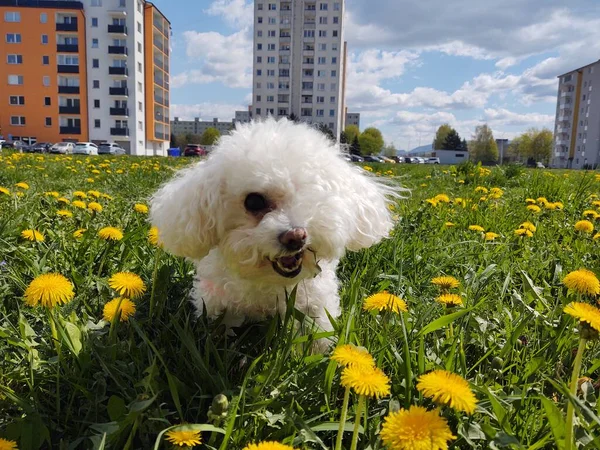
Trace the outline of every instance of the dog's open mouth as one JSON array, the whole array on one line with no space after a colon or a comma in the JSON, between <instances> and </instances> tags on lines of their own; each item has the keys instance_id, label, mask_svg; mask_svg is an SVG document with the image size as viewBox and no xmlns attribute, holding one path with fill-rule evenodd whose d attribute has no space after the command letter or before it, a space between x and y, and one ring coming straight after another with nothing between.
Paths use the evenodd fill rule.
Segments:
<instances>
[{"instance_id":1,"label":"dog's open mouth","mask_svg":"<svg viewBox=\"0 0 600 450\"><path fill-rule=\"evenodd\" d=\"M284 277L291 278L295 277L301 272L304 252L303 250L292 255L288 255L279 257L272 261L272 265L274 270L280 275Z\"/></svg>"}]
</instances>

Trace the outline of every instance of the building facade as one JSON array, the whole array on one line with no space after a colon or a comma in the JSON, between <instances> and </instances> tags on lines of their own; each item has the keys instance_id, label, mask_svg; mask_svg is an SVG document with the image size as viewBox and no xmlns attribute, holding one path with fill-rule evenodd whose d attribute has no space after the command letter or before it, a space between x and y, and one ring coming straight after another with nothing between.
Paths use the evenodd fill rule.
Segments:
<instances>
[{"instance_id":1,"label":"building facade","mask_svg":"<svg viewBox=\"0 0 600 450\"><path fill-rule=\"evenodd\" d=\"M345 117L345 127L349 125L354 125L360 128L360 113L354 113L346 112Z\"/></svg>"},{"instance_id":2,"label":"building facade","mask_svg":"<svg viewBox=\"0 0 600 450\"><path fill-rule=\"evenodd\" d=\"M293 115L302 121L327 124L337 137L343 128L344 121L342 104L343 98L344 65L343 30L344 0L255 0L254 7L253 92L252 116L256 118L269 116L284 117Z\"/></svg>"},{"instance_id":3,"label":"building facade","mask_svg":"<svg viewBox=\"0 0 600 450\"><path fill-rule=\"evenodd\" d=\"M586 168L596 168L600 163L600 95L594 92L600 88L600 61L595 62L559 76L554 138L555 137L554 151L551 163L552 167L581 169Z\"/></svg>"},{"instance_id":4,"label":"building facade","mask_svg":"<svg viewBox=\"0 0 600 450\"><path fill-rule=\"evenodd\" d=\"M170 124L172 133L176 136L179 135L192 134L201 135L209 128L215 128L222 134L227 133L235 127L235 119L229 122L223 121L219 121L217 117L210 121L203 121L197 117L192 120L181 120L176 116Z\"/></svg>"},{"instance_id":5,"label":"building facade","mask_svg":"<svg viewBox=\"0 0 600 450\"><path fill-rule=\"evenodd\" d=\"M84 1L0 0L0 17L3 26L0 47L2 55L13 55L0 62L2 78L8 76L8 99L0 98L0 102L8 101L8 105L0 115L0 125L4 138L19 139L30 143L70 141L117 142L132 155L164 155L169 145L169 50L170 24L152 3L141 0L88 0Z\"/></svg>"}]
</instances>

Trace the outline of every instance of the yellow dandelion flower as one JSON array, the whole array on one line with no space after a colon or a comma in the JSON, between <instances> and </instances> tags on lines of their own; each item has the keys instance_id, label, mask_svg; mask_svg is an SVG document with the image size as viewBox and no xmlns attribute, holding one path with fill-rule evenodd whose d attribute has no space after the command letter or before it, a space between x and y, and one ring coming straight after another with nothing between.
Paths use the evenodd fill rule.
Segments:
<instances>
[{"instance_id":1,"label":"yellow dandelion flower","mask_svg":"<svg viewBox=\"0 0 600 450\"><path fill-rule=\"evenodd\" d=\"M16 441L0 438L0 450L18 450L17 444Z\"/></svg>"},{"instance_id":2,"label":"yellow dandelion flower","mask_svg":"<svg viewBox=\"0 0 600 450\"><path fill-rule=\"evenodd\" d=\"M21 237L24 239L31 241L44 242L45 238L43 234L40 232L36 230L30 229L26 229L21 232Z\"/></svg>"},{"instance_id":3,"label":"yellow dandelion flower","mask_svg":"<svg viewBox=\"0 0 600 450\"><path fill-rule=\"evenodd\" d=\"M109 196L111 195L106 194L102 194L102 198L109 200L113 200L113 197Z\"/></svg>"},{"instance_id":4,"label":"yellow dandelion flower","mask_svg":"<svg viewBox=\"0 0 600 450\"><path fill-rule=\"evenodd\" d=\"M593 206L598 208L599 206L600 208L600 200L596 200L592 202L592 204Z\"/></svg>"},{"instance_id":5,"label":"yellow dandelion flower","mask_svg":"<svg viewBox=\"0 0 600 450\"><path fill-rule=\"evenodd\" d=\"M532 204L527 206L527 210L531 211L532 212L537 213L541 211L541 208L539 206Z\"/></svg>"},{"instance_id":6,"label":"yellow dandelion flower","mask_svg":"<svg viewBox=\"0 0 600 450\"><path fill-rule=\"evenodd\" d=\"M474 412L477 400L467 381L458 375L444 370L435 370L427 374L423 375L418 379L417 388L424 396L430 398L436 403L449 406L458 411L462 411L470 415Z\"/></svg>"},{"instance_id":7,"label":"yellow dandelion flower","mask_svg":"<svg viewBox=\"0 0 600 450\"><path fill-rule=\"evenodd\" d=\"M6 188L2 187L0 187L0 193L4 194L5 195L10 195L10 190Z\"/></svg>"},{"instance_id":8,"label":"yellow dandelion flower","mask_svg":"<svg viewBox=\"0 0 600 450\"><path fill-rule=\"evenodd\" d=\"M71 211L62 209L57 211L57 214L59 217L68 218L73 216L73 214Z\"/></svg>"},{"instance_id":9,"label":"yellow dandelion flower","mask_svg":"<svg viewBox=\"0 0 600 450\"><path fill-rule=\"evenodd\" d=\"M45 192L44 195L48 197L59 198L60 196L60 194L58 192L54 191L48 191L50 192Z\"/></svg>"},{"instance_id":10,"label":"yellow dandelion flower","mask_svg":"<svg viewBox=\"0 0 600 450\"><path fill-rule=\"evenodd\" d=\"M191 447L202 444L202 440L201 435L199 431L180 431L176 429L171 430L166 433L166 439L172 444L176 446L184 447Z\"/></svg>"},{"instance_id":11,"label":"yellow dandelion flower","mask_svg":"<svg viewBox=\"0 0 600 450\"><path fill-rule=\"evenodd\" d=\"M394 313L407 312L408 310L406 302L401 298L384 291L370 296L364 301L363 309L367 311L381 311L386 310L394 312Z\"/></svg>"},{"instance_id":12,"label":"yellow dandelion flower","mask_svg":"<svg viewBox=\"0 0 600 450\"><path fill-rule=\"evenodd\" d=\"M375 367L361 366L352 365L344 368L341 377L341 382L342 386L353 389L357 394L372 397L380 398L390 394L390 380L383 371Z\"/></svg>"},{"instance_id":13,"label":"yellow dandelion flower","mask_svg":"<svg viewBox=\"0 0 600 450\"><path fill-rule=\"evenodd\" d=\"M98 235L101 239L108 240L118 241L122 239L123 237L123 233L120 229L113 227L105 227L101 229L100 229L98 233Z\"/></svg>"},{"instance_id":14,"label":"yellow dandelion flower","mask_svg":"<svg viewBox=\"0 0 600 450\"><path fill-rule=\"evenodd\" d=\"M85 202L79 200L75 200L72 202L72 206L82 209L86 209L87 206Z\"/></svg>"},{"instance_id":15,"label":"yellow dandelion flower","mask_svg":"<svg viewBox=\"0 0 600 450\"><path fill-rule=\"evenodd\" d=\"M445 419L440 416L438 410L427 411L425 407L412 405L408 410L402 409L391 413L385 418L380 435L383 442L387 449L392 450L447 450L449 441L457 438L452 433Z\"/></svg>"},{"instance_id":16,"label":"yellow dandelion flower","mask_svg":"<svg viewBox=\"0 0 600 450\"><path fill-rule=\"evenodd\" d=\"M353 365L375 367L375 362L371 354L365 349L361 347L358 347L352 344L344 344L336 347L330 358L335 361L343 367Z\"/></svg>"},{"instance_id":17,"label":"yellow dandelion flower","mask_svg":"<svg viewBox=\"0 0 600 450\"><path fill-rule=\"evenodd\" d=\"M94 181L94 178L88 178L85 180L89 183L94 183L95 179Z\"/></svg>"},{"instance_id":18,"label":"yellow dandelion flower","mask_svg":"<svg viewBox=\"0 0 600 450\"><path fill-rule=\"evenodd\" d=\"M535 232L536 230L536 226L532 223L528 221L521 223L519 227L521 229L523 229L528 230L532 232Z\"/></svg>"},{"instance_id":19,"label":"yellow dandelion flower","mask_svg":"<svg viewBox=\"0 0 600 450\"><path fill-rule=\"evenodd\" d=\"M495 187L490 189L489 197L493 199L498 199L502 197L504 193L503 190L497 187Z\"/></svg>"},{"instance_id":20,"label":"yellow dandelion flower","mask_svg":"<svg viewBox=\"0 0 600 450\"><path fill-rule=\"evenodd\" d=\"M444 194L439 194L435 196L434 199L441 203L449 203L450 201L448 195Z\"/></svg>"},{"instance_id":21,"label":"yellow dandelion flower","mask_svg":"<svg viewBox=\"0 0 600 450\"><path fill-rule=\"evenodd\" d=\"M27 183L23 182L19 182L14 185L17 187L26 190L28 190L30 187Z\"/></svg>"},{"instance_id":22,"label":"yellow dandelion flower","mask_svg":"<svg viewBox=\"0 0 600 450\"><path fill-rule=\"evenodd\" d=\"M556 210L557 208L557 207L556 203L553 202L543 203L544 208L548 210Z\"/></svg>"},{"instance_id":23,"label":"yellow dandelion flower","mask_svg":"<svg viewBox=\"0 0 600 450\"><path fill-rule=\"evenodd\" d=\"M594 219L595 219L600 216L599 215L595 210L585 210L582 214L583 217L585 218L590 217Z\"/></svg>"},{"instance_id":24,"label":"yellow dandelion flower","mask_svg":"<svg viewBox=\"0 0 600 450\"><path fill-rule=\"evenodd\" d=\"M596 240L600 238L600 233L596 233L593 237L593 240Z\"/></svg>"},{"instance_id":25,"label":"yellow dandelion flower","mask_svg":"<svg viewBox=\"0 0 600 450\"><path fill-rule=\"evenodd\" d=\"M101 212L103 209L102 205L100 203L94 202L90 202L87 206L89 210L93 211L94 212Z\"/></svg>"},{"instance_id":26,"label":"yellow dandelion flower","mask_svg":"<svg viewBox=\"0 0 600 450\"><path fill-rule=\"evenodd\" d=\"M426 202L435 207L437 206L439 202L434 198L430 198L425 200Z\"/></svg>"},{"instance_id":27,"label":"yellow dandelion flower","mask_svg":"<svg viewBox=\"0 0 600 450\"><path fill-rule=\"evenodd\" d=\"M265 441L254 444L250 444L242 450L294 450L294 448L290 446L286 445L273 441Z\"/></svg>"},{"instance_id":28,"label":"yellow dandelion flower","mask_svg":"<svg viewBox=\"0 0 600 450\"><path fill-rule=\"evenodd\" d=\"M471 231L479 232L483 232L485 231L484 228L478 225L471 225L467 228Z\"/></svg>"},{"instance_id":29,"label":"yellow dandelion flower","mask_svg":"<svg viewBox=\"0 0 600 450\"><path fill-rule=\"evenodd\" d=\"M579 294L594 296L600 294L600 282L594 272L592 272L586 269L578 269L578 270L568 273L562 281L567 288Z\"/></svg>"},{"instance_id":30,"label":"yellow dandelion flower","mask_svg":"<svg viewBox=\"0 0 600 450\"><path fill-rule=\"evenodd\" d=\"M531 198L528 198L525 200L527 204L536 204L536 200Z\"/></svg>"},{"instance_id":31,"label":"yellow dandelion flower","mask_svg":"<svg viewBox=\"0 0 600 450\"><path fill-rule=\"evenodd\" d=\"M99 191L95 190L89 190L87 193L92 196L96 198L100 198L101 194Z\"/></svg>"},{"instance_id":32,"label":"yellow dandelion flower","mask_svg":"<svg viewBox=\"0 0 600 450\"><path fill-rule=\"evenodd\" d=\"M372 172L373 170L373 168L369 166L363 166L363 169L367 171Z\"/></svg>"},{"instance_id":33,"label":"yellow dandelion flower","mask_svg":"<svg viewBox=\"0 0 600 450\"><path fill-rule=\"evenodd\" d=\"M441 276L432 278L431 283L443 290L447 290L459 287L460 283L455 277L449 276Z\"/></svg>"},{"instance_id":34,"label":"yellow dandelion flower","mask_svg":"<svg viewBox=\"0 0 600 450\"><path fill-rule=\"evenodd\" d=\"M522 237L526 236L528 237L532 237L533 235L533 231L532 233L529 229L521 228L520 228L516 230L515 229L514 234L517 236Z\"/></svg>"},{"instance_id":35,"label":"yellow dandelion flower","mask_svg":"<svg viewBox=\"0 0 600 450\"><path fill-rule=\"evenodd\" d=\"M458 181L459 184L464 184L465 182L465 180L461 179L459 180Z\"/></svg>"},{"instance_id":36,"label":"yellow dandelion flower","mask_svg":"<svg viewBox=\"0 0 600 450\"><path fill-rule=\"evenodd\" d=\"M455 225L455 224L451 222L445 222L444 226L448 228L456 226Z\"/></svg>"},{"instance_id":37,"label":"yellow dandelion flower","mask_svg":"<svg viewBox=\"0 0 600 450\"><path fill-rule=\"evenodd\" d=\"M484 236L485 241L492 241L499 237L499 234L492 232L486 232Z\"/></svg>"},{"instance_id":38,"label":"yellow dandelion flower","mask_svg":"<svg viewBox=\"0 0 600 450\"><path fill-rule=\"evenodd\" d=\"M437 301L437 302L446 306L461 306L463 305L463 301L462 297L456 294L446 293L439 295L435 300Z\"/></svg>"},{"instance_id":39,"label":"yellow dandelion flower","mask_svg":"<svg viewBox=\"0 0 600 450\"><path fill-rule=\"evenodd\" d=\"M136 274L128 272L120 272L113 275L108 281L110 287L118 292L122 296L129 298L135 298L141 295L146 291L146 287L142 279Z\"/></svg>"},{"instance_id":40,"label":"yellow dandelion flower","mask_svg":"<svg viewBox=\"0 0 600 450\"><path fill-rule=\"evenodd\" d=\"M85 199L87 198L87 194L85 192L81 191L74 191L73 194L73 196L81 199Z\"/></svg>"},{"instance_id":41,"label":"yellow dandelion flower","mask_svg":"<svg viewBox=\"0 0 600 450\"><path fill-rule=\"evenodd\" d=\"M136 307L134 303L129 299L125 298L116 298L106 303L103 309L103 317L105 321L111 322L115 320L120 310L120 322L128 321L130 317L134 315L136 311Z\"/></svg>"},{"instance_id":42,"label":"yellow dandelion flower","mask_svg":"<svg viewBox=\"0 0 600 450\"><path fill-rule=\"evenodd\" d=\"M40 304L45 307L50 308L62 303L67 303L73 299L74 295L73 284L67 278L60 274L48 273L36 277L28 286L24 294L25 303L31 306L36 306Z\"/></svg>"},{"instance_id":43,"label":"yellow dandelion flower","mask_svg":"<svg viewBox=\"0 0 600 450\"><path fill-rule=\"evenodd\" d=\"M101 172L99 170L95 169L91 171L91 173L96 174L100 174Z\"/></svg>"},{"instance_id":44,"label":"yellow dandelion flower","mask_svg":"<svg viewBox=\"0 0 600 450\"><path fill-rule=\"evenodd\" d=\"M134 211L143 214L147 214L148 212L148 208L146 205L142 204L135 204L134 207Z\"/></svg>"},{"instance_id":45,"label":"yellow dandelion flower","mask_svg":"<svg viewBox=\"0 0 600 450\"><path fill-rule=\"evenodd\" d=\"M556 209L560 210L564 209L564 206L562 202L554 202L553 205L554 205L554 209Z\"/></svg>"},{"instance_id":46,"label":"yellow dandelion flower","mask_svg":"<svg viewBox=\"0 0 600 450\"><path fill-rule=\"evenodd\" d=\"M77 239L78 239L84 236L82 235L88 230L86 229L80 228L82 229L79 229L74 232L73 233L73 237Z\"/></svg>"},{"instance_id":47,"label":"yellow dandelion flower","mask_svg":"<svg viewBox=\"0 0 600 450\"><path fill-rule=\"evenodd\" d=\"M576 223L574 227L576 231L578 231L588 233L592 233L594 229L594 225L590 221L586 220L581 220Z\"/></svg>"},{"instance_id":48,"label":"yellow dandelion flower","mask_svg":"<svg viewBox=\"0 0 600 450\"><path fill-rule=\"evenodd\" d=\"M589 304L581 302L571 302L564 308L564 312L569 315L576 318L581 322L584 322L588 324L597 331L600 331L600 310L597 308Z\"/></svg>"},{"instance_id":49,"label":"yellow dandelion flower","mask_svg":"<svg viewBox=\"0 0 600 450\"><path fill-rule=\"evenodd\" d=\"M148 240L151 245L158 246L159 240L159 231L157 227L153 226L149 229L148 236Z\"/></svg>"},{"instance_id":50,"label":"yellow dandelion flower","mask_svg":"<svg viewBox=\"0 0 600 450\"><path fill-rule=\"evenodd\" d=\"M478 186L475 188L475 192L480 192L486 194L489 192L487 188L482 186Z\"/></svg>"},{"instance_id":51,"label":"yellow dandelion flower","mask_svg":"<svg viewBox=\"0 0 600 450\"><path fill-rule=\"evenodd\" d=\"M544 206L549 201L544 197L538 197L536 200L539 205Z\"/></svg>"},{"instance_id":52,"label":"yellow dandelion flower","mask_svg":"<svg viewBox=\"0 0 600 450\"><path fill-rule=\"evenodd\" d=\"M61 197L56 200L60 203L66 204L70 204L70 201L64 197Z\"/></svg>"}]
</instances>

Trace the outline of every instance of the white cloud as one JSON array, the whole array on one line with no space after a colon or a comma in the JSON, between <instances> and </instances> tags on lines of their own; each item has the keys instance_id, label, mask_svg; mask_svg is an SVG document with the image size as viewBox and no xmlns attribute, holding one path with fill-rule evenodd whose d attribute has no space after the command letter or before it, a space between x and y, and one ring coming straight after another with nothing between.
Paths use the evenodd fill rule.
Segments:
<instances>
[{"instance_id":1,"label":"white cloud","mask_svg":"<svg viewBox=\"0 0 600 450\"><path fill-rule=\"evenodd\" d=\"M524 126L552 127L555 117L551 115L535 113L527 113L521 114L510 111L506 109L495 109L489 108L484 110L484 117L485 121L495 126L507 125Z\"/></svg>"},{"instance_id":2,"label":"white cloud","mask_svg":"<svg viewBox=\"0 0 600 450\"><path fill-rule=\"evenodd\" d=\"M248 107L241 104L215 103L205 102L204 103L192 104L171 104L171 118L177 117L183 120L192 120L196 117L199 117L203 120L212 120L213 118L217 118L221 121L230 121L234 118L236 110L246 110Z\"/></svg>"},{"instance_id":3,"label":"white cloud","mask_svg":"<svg viewBox=\"0 0 600 450\"><path fill-rule=\"evenodd\" d=\"M253 14L254 10L253 3L245 0L214 0L205 11L208 15L222 17L228 25L237 28L246 28L252 26L253 22Z\"/></svg>"}]
</instances>

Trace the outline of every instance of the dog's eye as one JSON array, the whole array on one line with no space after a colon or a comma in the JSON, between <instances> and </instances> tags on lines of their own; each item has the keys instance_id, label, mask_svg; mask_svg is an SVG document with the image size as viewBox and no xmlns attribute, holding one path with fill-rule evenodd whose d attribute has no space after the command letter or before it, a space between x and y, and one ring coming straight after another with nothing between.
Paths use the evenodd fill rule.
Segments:
<instances>
[{"instance_id":1,"label":"dog's eye","mask_svg":"<svg viewBox=\"0 0 600 450\"><path fill-rule=\"evenodd\" d=\"M260 212L268 208L268 203L266 199L263 195L256 193L251 193L247 195L244 204L245 208L250 212L255 213Z\"/></svg>"}]
</instances>

